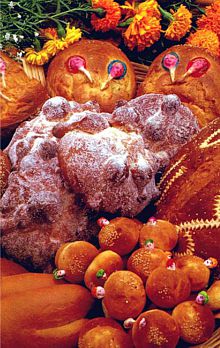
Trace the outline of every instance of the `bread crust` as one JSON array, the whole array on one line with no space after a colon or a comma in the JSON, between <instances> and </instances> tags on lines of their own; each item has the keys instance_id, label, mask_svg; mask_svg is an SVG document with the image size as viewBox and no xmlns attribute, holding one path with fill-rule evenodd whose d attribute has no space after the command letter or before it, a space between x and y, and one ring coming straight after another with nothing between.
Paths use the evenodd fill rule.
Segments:
<instances>
[{"instance_id":1,"label":"bread crust","mask_svg":"<svg viewBox=\"0 0 220 348\"><path fill-rule=\"evenodd\" d=\"M74 100L80 103L84 103L90 100L98 102L101 108L101 111L112 112L116 103L120 100L130 100L135 96L136 90L136 83L134 71L132 65L129 60L121 50L109 42L98 40L81 40L58 54L50 64L47 75L47 86L49 94L51 97L59 95L64 97L69 100ZM115 60L119 60L126 64L127 72L122 79L115 79L111 81L106 89L100 90L103 83L107 81L108 77L108 66L110 62ZM73 56L79 56L85 59L86 63L86 68L90 73L93 80L92 84L85 75L81 72L74 74L69 72L66 66L68 59Z\"/></svg>"}]
</instances>

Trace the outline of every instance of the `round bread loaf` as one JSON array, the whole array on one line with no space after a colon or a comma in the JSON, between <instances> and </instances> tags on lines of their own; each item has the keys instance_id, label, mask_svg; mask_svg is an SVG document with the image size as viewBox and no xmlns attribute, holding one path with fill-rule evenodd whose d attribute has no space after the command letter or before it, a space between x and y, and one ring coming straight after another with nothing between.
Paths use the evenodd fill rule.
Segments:
<instances>
[{"instance_id":1,"label":"round bread loaf","mask_svg":"<svg viewBox=\"0 0 220 348\"><path fill-rule=\"evenodd\" d=\"M192 344L197 344L202 343L208 340L211 336L214 330L215 324L214 317L210 309L207 305L200 305L193 301L185 301L176 306L173 311L172 316L177 323L180 329L180 337L185 341Z\"/></svg>"},{"instance_id":2,"label":"round bread loaf","mask_svg":"<svg viewBox=\"0 0 220 348\"><path fill-rule=\"evenodd\" d=\"M204 49L187 45L180 45L176 46L173 46L162 53L155 59L150 67L145 79L141 85L139 91L139 95L147 93L157 93L168 94L172 93L178 95L182 102L191 109L197 118L201 126L205 125L217 116L220 116L219 103L220 105L220 61L216 58L212 56Z\"/></svg>"},{"instance_id":3,"label":"round bread loaf","mask_svg":"<svg viewBox=\"0 0 220 348\"><path fill-rule=\"evenodd\" d=\"M135 348L153 348L157 347L170 348L175 348L179 339L179 329L174 319L167 313L161 310L156 309L154 310L150 310L146 312L141 313L134 324L132 330L132 336Z\"/></svg>"},{"instance_id":4,"label":"round bread loaf","mask_svg":"<svg viewBox=\"0 0 220 348\"><path fill-rule=\"evenodd\" d=\"M129 60L121 50L109 42L96 40L81 40L58 54L51 63L48 70L47 79L47 85L50 96L62 96L69 100L74 100L80 103L86 102L90 100L98 102L102 111L112 112L117 102L121 100L130 100L135 96L136 90L136 84L134 70Z\"/></svg>"},{"instance_id":5,"label":"round bread loaf","mask_svg":"<svg viewBox=\"0 0 220 348\"><path fill-rule=\"evenodd\" d=\"M35 79L30 80L23 70L21 65L2 52L0 52L0 63L4 70L0 79L0 88L1 92L0 97L0 110L1 134L4 136L8 134L9 129L14 129L17 125L37 112L48 97L46 89L42 86L40 82Z\"/></svg>"},{"instance_id":6,"label":"round bread loaf","mask_svg":"<svg viewBox=\"0 0 220 348\"><path fill-rule=\"evenodd\" d=\"M164 174L159 184L161 195L160 199L157 203L157 218L166 219L177 225L177 229L179 236L178 242L174 253L178 255L194 254L201 257L205 260L211 257L215 257L220 264L220 196L219 185L220 173L219 169L220 163L220 120L218 117L205 128L190 142L182 148L174 158Z\"/></svg>"}]
</instances>

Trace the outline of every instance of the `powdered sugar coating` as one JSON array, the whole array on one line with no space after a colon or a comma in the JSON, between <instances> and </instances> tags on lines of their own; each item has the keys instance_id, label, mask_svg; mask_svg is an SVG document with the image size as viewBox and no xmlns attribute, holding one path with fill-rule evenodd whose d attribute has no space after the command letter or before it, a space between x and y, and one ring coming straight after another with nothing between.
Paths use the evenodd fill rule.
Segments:
<instances>
[{"instance_id":1,"label":"powdered sugar coating","mask_svg":"<svg viewBox=\"0 0 220 348\"><path fill-rule=\"evenodd\" d=\"M145 149L143 140L141 136L134 133L126 133L113 127L109 127L95 134L91 134L81 131L72 131L68 133L62 138L59 148L59 159L64 177L69 183L76 193L80 193L87 206L97 211L106 211L112 213L117 213L128 216L135 216L149 203L152 198L156 197L159 193L155 185L155 180L154 175L158 171L160 164L155 155L150 151Z\"/></svg>"},{"instance_id":2,"label":"powdered sugar coating","mask_svg":"<svg viewBox=\"0 0 220 348\"><path fill-rule=\"evenodd\" d=\"M87 211L83 208L78 206L75 201L75 194L69 191L62 178L57 156L57 151L59 140L52 135L52 129L58 122L41 112L39 116L28 122L23 123L17 130L10 144L6 150L12 163L12 171L9 177L8 187L1 200L1 224L2 234L1 243L7 255L14 258L30 268L37 270L51 270L51 261L60 245L65 242L82 239L88 240L95 231L93 225L89 222ZM62 107L55 117L60 121L63 110ZM71 113L67 114L63 114L63 117L72 117ZM83 106L78 104L78 110L82 110ZM77 103L75 103L75 111L77 108ZM60 101L56 99L56 104Z\"/></svg>"},{"instance_id":3,"label":"powdered sugar coating","mask_svg":"<svg viewBox=\"0 0 220 348\"><path fill-rule=\"evenodd\" d=\"M142 135L146 148L147 148L154 152L165 151L171 157L177 152L179 148L189 140L192 136L198 132L199 127L196 119L190 110L181 103L179 97L172 95L148 94L134 99L117 108L112 114L111 125L127 131L134 131Z\"/></svg>"}]
</instances>

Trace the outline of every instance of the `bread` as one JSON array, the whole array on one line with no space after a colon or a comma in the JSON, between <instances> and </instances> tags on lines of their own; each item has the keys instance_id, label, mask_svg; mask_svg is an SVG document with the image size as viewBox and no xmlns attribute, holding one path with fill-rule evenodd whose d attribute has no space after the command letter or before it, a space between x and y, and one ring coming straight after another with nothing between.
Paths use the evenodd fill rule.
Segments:
<instances>
[{"instance_id":1,"label":"bread","mask_svg":"<svg viewBox=\"0 0 220 348\"><path fill-rule=\"evenodd\" d=\"M220 121L218 117L205 128L190 142L181 149L178 154L172 161L170 165L165 172L160 182L159 187L161 191L161 197L157 204L157 217L160 219L166 219L177 226L178 236L178 242L175 251L175 256L196 254L205 260L210 257L215 257L220 264L220 220L219 209L220 205L219 186L219 175L220 153L219 149ZM219 274L219 265L216 270Z\"/></svg>"},{"instance_id":2,"label":"bread","mask_svg":"<svg viewBox=\"0 0 220 348\"><path fill-rule=\"evenodd\" d=\"M5 74L5 85L2 78L0 81L0 87L1 91L0 100L0 109L1 131L3 136L6 133L8 128L13 129L20 123L26 119L36 114L37 112L48 97L46 89L40 84L40 82L34 79L30 80L26 75L23 70L20 64L12 59L2 52L0 52L0 58L6 66Z\"/></svg>"},{"instance_id":3,"label":"bread","mask_svg":"<svg viewBox=\"0 0 220 348\"><path fill-rule=\"evenodd\" d=\"M184 301L189 297L191 290L191 285L189 280L187 276L181 270L177 269L174 270L163 267L159 267L152 271L147 280L146 285L146 292L151 301L156 305L161 308L171 308Z\"/></svg>"},{"instance_id":4,"label":"bread","mask_svg":"<svg viewBox=\"0 0 220 348\"><path fill-rule=\"evenodd\" d=\"M144 286L141 278L134 273L129 271L121 270L123 271L118 271L111 274L105 283L104 288L105 293L103 301L104 306L106 310L106 314L111 317L118 320L124 320L131 317L136 318L140 314L143 309L145 305L146 300L146 296Z\"/></svg>"},{"instance_id":5,"label":"bread","mask_svg":"<svg viewBox=\"0 0 220 348\"><path fill-rule=\"evenodd\" d=\"M146 240L151 239L153 240L155 248L157 248L161 249L165 251L169 251L173 249L177 243L178 237L177 231L175 225L171 224L169 221L154 219L156 218L150 218L148 222L144 224L140 232L140 235L139 240L140 246L144 246L146 242Z\"/></svg>"},{"instance_id":6,"label":"bread","mask_svg":"<svg viewBox=\"0 0 220 348\"><path fill-rule=\"evenodd\" d=\"M180 104L179 100L176 96L146 95L141 97L134 99L115 110L112 115L104 113L86 113L77 119L73 118L56 125L53 131L54 136L62 137L58 151L59 163L62 170L63 177L73 190L80 195L87 207L96 211L104 211L115 214L119 214L129 217L134 217L153 199L157 197L159 193L155 188L155 173L169 162L170 157L194 134L199 130L195 118L189 110Z\"/></svg>"},{"instance_id":7,"label":"bread","mask_svg":"<svg viewBox=\"0 0 220 348\"><path fill-rule=\"evenodd\" d=\"M126 56L120 49L108 42L99 40L81 40L58 54L49 65L47 76L47 86L49 94L52 97L59 95L64 97L69 100L74 100L80 103L84 103L90 100L98 102L101 108L101 111L112 112L117 102L121 100L130 100L135 96L136 90L136 84L134 71L132 65ZM108 80L113 72L116 77L111 80ZM80 66L87 70L77 70ZM120 70L112 71L116 68Z\"/></svg>"},{"instance_id":8,"label":"bread","mask_svg":"<svg viewBox=\"0 0 220 348\"><path fill-rule=\"evenodd\" d=\"M188 277L190 281L191 285L191 290L194 291L198 291L203 289L206 288L209 282L210 274L210 270L205 266L204 261L203 259L193 255L184 255L186 256L178 257L175 261L177 268L181 269Z\"/></svg>"},{"instance_id":9,"label":"bread","mask_svg":"<svg viewBox=\"0 0 220 348\"><path fill-rule=\"evenodd\" d=\"M123 217L119 217L111 220L109 224L103 227L98 234L99 244L102 250L111 250L117 253L122 256L127 254L131 252L135 247L138 241L140 230L142 224L135 221L137 220L130 219Z\"/></svg>"},{"instance_id":10,"label":"bread","mask_svg":"<svg viewBox=\"0 0 220 348\"><path fill-rule=\"evenodd\" d=\"M220 75L220 60L214 57L204 49L187 45L180 45L176 46L173 46L160 54L152 63L143 82L140 87L138 94L151 93L174 94L178 95L183 103L190 108L198 120L200 125L204 126L215 118L220 116L219 106L220 102L220 81L218 76ZM175 77L172 83L169 72L169 69L163 67L163 60L170 52L171 55L176 54L179 60L179 65L177 61L176 64ZM203 66L199 71L197 77L196 73L185 77L184 80L184 74L188 71L190 62L197 58L201 61Z\"/></svg>"},{"instance_id":11,"label":"bread","mask_svg":"<svg viewBox=\"0 0 220 348\"><path fill-rule=\"evenodd\" d=\"M177 324L171 316L165 312L161 310L156 309L154 310L150 310L146 312L141 313L134 324L132 328L132 336L135 348L153 348L157 347L170 348L176 348L179 338L179 329Z\"/></svg>"},{"instance_id":12,"label":"bread","mask_svg":"<svg viewBox=\"0 0 220 348\"><path fill-rule=\"evenodd\" d=\"M104 283L113 272L124 269L123 268L123 262L120 256L116 253L110 250L105 250L107 251L100 252L93 260L88 267L85 273L84 280L86 286L90 289L95 286L104 286Z\"/></svg>"},{"instance_id":13,"label":"bread","mask_svg":"<svg viewBox=\"0 0 220 348\"><path fill-rule=\"evenodd\" d=\"M124 332L122 328L117 322L112 319L108 318L96 318L87 322L87 324L81 329L79 337L78 348L99 348L101 347L106 348L112 347L110 348L133 348L132 339Z\"/></svg>"},{"instance_id":14,"label":"bread","mask_svg":"<svg viewBox=\"0 0 220 348\"><path fill-rule=\"evenodd\" d=\"M76 198L75 192L70 192L61 175L57 155L57 151L59 140L52 135L52 130L54 126L70 114L70 110L75 114L84 110L93 110L97 107L89 102L85 106L74 103L70 104L64 99L56 97L53 101L49 100L44 104L43 111L35 119L23 123L17 130L5 152L9 156L13 169L9 177L9 184L1 200L1 227L2 231L1 244L7 256L18 261L30 270L51 272L54 268L54 257L57 250L63 243L76 240L87 240L98 231L97 226L88 211Z\"/></svg>"},{"instance_id":15,"label":"bread","mask_svg":"<svg viewBox=\"0 0 220 348\"><path fill-rule=\"evenodd\" d=\"M8 182L8 177L11 170L11 164L9 159L7 155L1 150L0 151L0 195L1 197L4 192Z\"/></svg>"},{"instance_id":16,"label":"bread","mask_svg":"<svg viewBox=\"0 0 220 348\"><path fill-rule=\"evenodd\" d=\"M140 276L144 283L145 283L151 272L158 267L163 266L165 267L167 262L167 256L162 250L154 248L153 250L148 250L145 246L134 251L129 258L127 264L127 269L135 273L139 276Z\"/></svg>"},{"instance_id":17,"label":"bread","mask_svg":"<svg viewBox=\"0 0 220 348\"><path fill-rule=\"evenodd\" d=\"M82 283L84 279L85 272L92 260L98 255L98 251L95 246L90 243L83 241L74 241L76 242L65 243L59 248L56 254L55 259L55 263L58 270L64 271L64 279L72 283Z\"/></svg>"},{"instance_id":18,"label":"bread","mask_svg":"<svg viewBox=\"0 0 220 348\"><path fill-rule=\"evenodd\" d=\"M180 337L185 341L191 344L199 344L204 342L208 340L211 336L214 330L215 324L214 317L211 311L207 305L200 305L192 301L185 301L176 306L172 312L172 316L177 323L180 329Z\"/></svg>"},{"instance_id":19,"label":"bread","mask_svg":"<svg viewBox=\"0 0 220 348\"><path fill-rule=\"evenodd\" d=\"M1 275L2 277L7 276L18 274L26 273L28 272L25 268L18 264L12 261L2 257L0 259L0 265Z\"/></svg>"},{"instance_id":20,"label":"bread","mask_svg":"<svg viewBox=\"0 0 220 348\"><path fill-rule=\"evenodd\" d=\"M3 297L13 295L17 296L16 295L16 294L25 292L26 291L33 290L41 288L49 287L53 285L60 285L65 283L66 282L62 281L55 280L52 274L34 273L29 273L28 271L28 273L12 275L8 276L2 278L1 285L1 296Z\"/></svg>"},{"instance_id":21,"label":"bread","mask_svg":"<svg viewBox=\"0 0 220 348\"><path fill-rule=\"evenodd\" d=\"M220 295L219 297L220 291L220 280L216 281L214 281L214 282L209 288L207 291L208 297L209 299L208 304L207 304L212 311L220 311Z\"/></svg>"},{"instance_id":22,"label":"bread","mask_svg":"<svg viewBox=\"0 0 220 348\"><path fill-rule=\"evenodd\" d=\"M73 347L73 343L76 335L84 322L78 323L76 327L74 322L85 317L93 304L93 300L88 290L78 285L67 284L65 285L55 285L38 289L26 291L7 296L2 300L2 318L1 339L2 345L6 348L10 348L15 346L21 348L26 348L31 346L36 347L52 348Z\"/></svg>"}]
</instances>

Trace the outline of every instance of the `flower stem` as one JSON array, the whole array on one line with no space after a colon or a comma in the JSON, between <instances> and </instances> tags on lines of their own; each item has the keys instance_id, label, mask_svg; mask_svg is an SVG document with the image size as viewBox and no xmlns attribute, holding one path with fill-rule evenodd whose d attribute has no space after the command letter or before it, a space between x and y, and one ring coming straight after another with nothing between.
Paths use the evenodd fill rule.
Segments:
<instances>
[{"instance_id":1,"label":"flower stem","mask_svg":"<svg viewBox=\"0 0 220 348\"><path fill-rule=\"evenodd\" d=\"M158 4L158 7L162 15L166 20L170 21L170 22L174 20L174 19L171 13L165 10L160 6Z\"/></svg>"}]
</instances>

